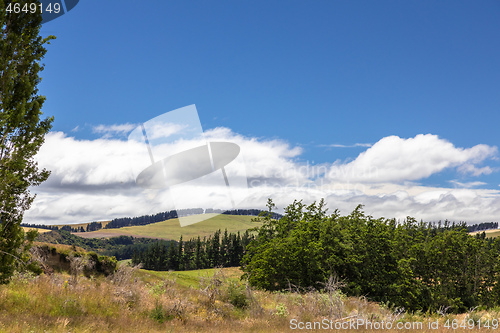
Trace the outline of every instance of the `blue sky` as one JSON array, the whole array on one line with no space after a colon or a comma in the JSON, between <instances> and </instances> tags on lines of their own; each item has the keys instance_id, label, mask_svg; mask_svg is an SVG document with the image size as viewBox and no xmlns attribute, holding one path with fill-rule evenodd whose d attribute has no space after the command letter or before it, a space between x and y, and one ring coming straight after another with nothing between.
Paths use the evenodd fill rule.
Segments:
<instances>
[{"instance_id":1,"label":"blue sky","mask_svg":"<svg viewBox=\"0 0 500 333\"><path fill-rule=\"evenodd\" d=\"M337 183L361 184L345 189L352 192L348 199L327 191L323 193L332 208L340 207L344 214L361 202L374 216L401 217L408 215L426 219L493 220L500 212L500 179L498 155L500 112L500 3L496 1L285 1L88 1L82 1L69 13L43 25L41 34L58 36L48 47L40 92L48 97L43 112L55 117L53 133L65 133L58 139L91 144L101 140L126 140L126 132L111 132L111 126L138 124L168 111L195 104L204 130L224 133L225 137L276 148L277 164L291 163L291 168L306 164L342 168L348 166L349 172L359 172L361 165L375 165L382 174L379 179L354 176L330 180ZM123 214L140 215L144 210L108 212L87 207L57 218L43 202L64 208L73 203L55 204L59 198L45 199L44 193L64 192L64 182L53 181L39 189L39 198L27 219L40 219L46 223L79 222ZM267 195L273 196L282 207L296 195L275 195L263 189L262 194L246 205L255 205ZM80 177L81 183L75 180L72 195L83 196L92 192L86 185L96 183ZM75 169L76 165L53 172L55 178ZM392 178L391 160L395 169L408 171ZM425 192L431 193L425 201L414 199ZM111 185L103 179L102 188L111 191ZM167 203L149 209L166 210ZM308 193L303 200L317 199ZM462 201L462 195L473 199ZM420 166L420 159L428 159Z\"/></svg>"}]
</instances>

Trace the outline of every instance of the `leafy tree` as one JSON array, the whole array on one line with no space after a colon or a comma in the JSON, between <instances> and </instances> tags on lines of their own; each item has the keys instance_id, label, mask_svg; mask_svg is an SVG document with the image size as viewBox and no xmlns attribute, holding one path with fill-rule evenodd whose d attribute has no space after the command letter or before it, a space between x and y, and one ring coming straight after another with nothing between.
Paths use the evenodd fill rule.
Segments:
<instances>
[{"instance_id":1,"label":"leafy tree","mask_svg":"<svg viewBox=\"0 0 500 333\"><path fill-rule=\"evenodd\" d=\"M39 95L37 86L41 80L39 73L44 68L40 62L46 52L44 46L53 36L43 38L39 36L42 19L41 13L9 12L5 10L12 0L0 0L0 173L0 283L7 283L15 268L15 263L21 256L20 252L25 239L24 232L20 226L24 213L30 206L34 198L27 189L31 186L37 186L48 178L49 172L44 169L40 170L34 160L34 156L38 151L51 127L52 118L41 120L41 108L46 98ZM22 7L29 1L18 1Z\"/></svg>"},{"instance_id":2,"label":"leafy tree","mask_svg":"<svg viewBox=\"0 0 500 333\"><path fill-rule=\"evenodd\" d=\"M467 234L467 230L463 224L453 224L448 221L436 225L417 221L410 217L399 225L394 219L374 218L364 215L361 204L349 215L340 217L336 210L330 217L325 214L323 201L306 206L301 201L296 201L285 209L285 215L278 220L271 219L267 214L256 238L249 243L242 261L244 271L251 285L270 290L285 290L291 284L305 288L319 288L331 275L336 276L345 283L343 290L347 295L363 295L374 301L381 301L412 311L420 310L434 312L443 306L454 312L463 312L477 306L495 307L500 305L500 239L486 239L480 235L473 237ZM267 206L272 209L272 203Z\"/></svg>"}]
</instances>

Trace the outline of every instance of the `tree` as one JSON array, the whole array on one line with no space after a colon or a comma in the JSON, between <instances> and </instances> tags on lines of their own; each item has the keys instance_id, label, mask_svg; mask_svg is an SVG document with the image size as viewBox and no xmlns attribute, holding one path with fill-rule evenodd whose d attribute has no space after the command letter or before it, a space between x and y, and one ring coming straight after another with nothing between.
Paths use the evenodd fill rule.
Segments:
<instances>
[{"instance_id":1,"label":"tree","mask_svg":"<svg viewBox=\"0 0 500 333\"><path fill-rule=\"evenodd\" d=\"M480 236L470 236L463 225L454 225L448 222L436 226L430 223L419 223L409 216L403 223L396 223L395 219L375 218L364 215L361 204L348 216L340 216L336 210L331 216L326 216L323 202L306 206L301 201L295 201L285 209L285 215L278 220L266 219L258 230L258 235L248 244L242 263L245 275L252 286L269 290L286 290L292 285L308 288L320 288L331 275L343 281L342 292L350 296L364 296L373 301L378 301L398 307L403 307L408 311L426 311L435 312L443 306L456 313L464 312L477 306L494 307L500 305L500 239L486 239Z\"/></svg>"},{"instance_id":2,"label":"tree","mask_svg":"<svg viewBox=\"0 0 500 333\"><path fill-rule=\"evenodd\" d=\"M5 10L12 0L0 0L0 115L0 283L7 283L22 255L20 252L25 241L25 234L20 226L25 211L29 208L34 198L28 190L30 186L37 186L48 178L49 172L44 169L40 170L34 158L51 126L53 118L41 119L41 109L46 97L38 95L37 86L41 80L39 74L44 68L40 62L46 52L44 46L53 36L43 38L39 36L42 19L41 13L9 12ZM21 4L21 9L29 1L16 1Z\"/></svg>"}]
</instances>

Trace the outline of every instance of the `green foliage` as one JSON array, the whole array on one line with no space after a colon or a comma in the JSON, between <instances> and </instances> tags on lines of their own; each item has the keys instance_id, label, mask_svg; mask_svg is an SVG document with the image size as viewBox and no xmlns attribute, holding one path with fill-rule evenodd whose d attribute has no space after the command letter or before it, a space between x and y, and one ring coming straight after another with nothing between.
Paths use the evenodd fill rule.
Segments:
<instances>
[{"instance_id":1,"label":"green foliage","mask_svg":"<svg viewBox=\"0 0 500 333\"><path fill-rule=\"evenodd\" d=\"M242 258L246 250L246 247L253 237L247 230L241 237L240 233L228 233L226 228L221 240L221 231L219 230L208 237L204 237L202 241L199 236L183 242L182 235L175 246L174 242L158 241L150 245L144 250L134 252L132 259L133 265L142 264L143 268L151 270L189 270L218 267L230 267L239 266Z\"/></svg>"},{"instance_id":2,"label":"green foliage","mask_svg":"<svg viewBox=\"0 0 500 333\"><path fill-rule=\"evenodd\" d=\"M150 294L154 295L159 296L165 293L166 291L165 285L162 280L157 282L152 284L151 283L149 291L150 293Z\"/></svg>"},{"instance_id":3,"label":"green foliage","mask_svg":"<svg viewBox=\"0 0 500 333\"><path fill-rule=\"evenodd\" d=\"M37 86L40 82L39 72L43 70L43 66L40 62L46 52L44 44L54 37L41 38L39 34L42 18L38 11L34 14L22 12L18 13L9 13L2 9L0 16L0 180L0 283L7 283L16 268L16 262L25 262L23 247L25 236L20 226L25 210L29 209L34 197L28 190L30 186L37 186L48 178L49 174L47 170L39 170L34 158L51 126L52 118L41 120L41 108L46 98L38 94ZM0 8L4 8L13 1L0 0ZM29 1L20 0L21 7Z\"/></svg>"},{"instance_id":4,"label":"green foliage","mask_svg":"<svg viewBox=\"0 0 500 333\"><path fill-rule=\"evenodd\" d=\"M169 320L173 319L173 316L169 315L167 315L161 303L157 302L155 305L155 307L151 310L150 314L150 318L156 321L161 324L167 320Z\"/></svg>"},{"instance_id":5,"label":"green foliage","mask_svg":"<svg viewBox=\"0 0 500 333\"><path fill-rule=\"evenodd\" d=\"M346 283L341 290L348 295L365 296L370 299L414 311L419 310L435 312L444 305L454 312L463 312L478 305L492 307L500 304L500 287L497 282L500 277L500 241L469 236L463 225L451 225L447 222L438 226L428 223L419 223L409 216L404 223L399 224L393 219L375 218L364 215L361 204L349 216L340 216L337 211L327 216L323 201L307 206L297 200L286 208L284 216L279 221L264 217L264 224L258 231L258 237L247 246L247 252L243 260L243 269L251 285L268 290L284 290L294 286L320 288L329 276L336 276ZM273 205L271 201L268 205L271 211Z\"/></svg>"},{"instance_id":6,"label":"green foliage","mask_svg":"<svg viewBox=\"0 0 500 333\"><path fill-rule=\"evenodd\" d=\"M275 314L280 317L286 318L288 315L289 314L287 309L285 305L283 303L279 303L276 307L276 312Z\"/></svg>"},{"instance_id":7,"label":"green foliage","mask_svg":"<svg viewBox=\"0 0 500 333\"><path fill-rule=\"evenodd\" d=\"M77 297L70 296L63 300L60 300L53 305L52 310L50 314L53 316L61 316L74 317L83 315L85 312Z\"/></svg>"},{"instance_id":8,"label":"green foliage","mask_svg":"<svg viewBox=\"0 0 500 333\"><path fill-rule=\"evenodd\" d=\"M76 249L59 250L49 245L36 246L39 254L43 261L51 262L52 269L66 271L74 275L75 280L80 273L83 273L87 278L95 275L103 275L107 276L113 274L117 269L117 261L115 257L104 256L91 252L86 253L77 251ZM52 260L46 260L50 258Z\"/></svg>"},{"instance_id":9,"label":"green foliage","mask_svg":"<svg viewBox=\"0 0 500 333\"><path fill-rule=\"evenodd\" d=\"M94 251L100 254L108 256L114 256L118 260L131 259L134 252L141 252L146 250L150 244L156 243L157 239L143 238L139 238L128 236L120 236L107 239L99 238L84 238L74 235L67 231L61 230L55 230L41 234L36 237L36 241L57 244L74 245L90 251Z\"/></svg>"},{"instance_id":10,"label":"green foliage","mask_svg":"<svg viewBox=\"0 0 500 333\"><path fill-rule=\"evenodd\" d=\"M241 309L246 308L249 304L249 300L247 295L245 286L238 283L233 282L229 282L227 289L227 298L230 303L234 306Z\"/></svg>"}]
</instances>

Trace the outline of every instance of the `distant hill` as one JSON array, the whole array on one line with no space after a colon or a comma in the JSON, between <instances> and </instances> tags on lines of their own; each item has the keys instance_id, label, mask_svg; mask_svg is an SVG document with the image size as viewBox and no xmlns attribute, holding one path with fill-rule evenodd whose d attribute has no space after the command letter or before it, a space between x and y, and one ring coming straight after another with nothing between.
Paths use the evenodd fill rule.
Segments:
<instances>
[{"instance_id":1,"label":"distant hill","mask_svg":"<svg viewBox=\"0 0 500 333\"><path fill-rule=\"evenodd\" d=\"M499 236L500 236L500 230L498 229L492 229L488 230L482 230L474 232L471 232L470 235L482 234L484 232L486 236L486 238L495 238Z\"/></svg>"},{"instance_id":2,"label":"distant hill","mask_svg":"<svg viewBox=\"0 0 500 333\"><path fill-rule=\"evenodd\" d=\"M29 227L23 227L21 228L25 231L23 232L28 232L30 230L34 229L38 231L40 233L44 233L52 231L48 229L33 228Z\"/></svg>"},{"instance_id":3,"label":"distant hill","mask_svg":"<svg viewBox=\"0 0 500 333\"><path fill-rule=\"evenodd\" d=\"M220 229L222 231L227 230L234 233L243 232L249 229L262 226L262 222L251 222L256 216L216 214L208 214L213 216L213 217L198 223L182 227L180 226L178 218L170 219L165 221L139 226L134 226L111 229L103 229L91 232L77 232L72 234L86 238L103 238L114 237L122 235L137 237L143 237L172 240L178 240L182 234L184 240L200 236L201 238L211 235ZM196 218L195 214L192 218Z\"/></svg>"},{"instance_id":4,"label":"distant hill","mask_svg":"<svg viewBox=\"0 0 500 333\"><path fill-rule=\"evenodd\" d=\"M22 223L21 226L27 228L45 230L62 230L76 233L97 231L103 229L115 229L132 226L141 226L178 218L181 217L185 218L190 216L209 215L215 216L219 214L229 215L258 216L264 211L257 209L243 209L227 210L194 208L192 209L187 209L173 210L150 215L146 215L134 217L128 217L116 218L110 221L97 221L85 223L60 225L51 225L29 224ZM271 216L274 219L280 219L283 215L273 212Z\"/></svg>"},{"instance_id":5,"label":"distant hill","mask_svg":"<svg viewBox=\"0 0 500 333\"><path fill-rule=\"evenodd\" d=\"M466 226L469 233L477 232L481 231L494 229L498 229L498 222L484 222L482 223Z\"/></svg>"}]
</instances>

